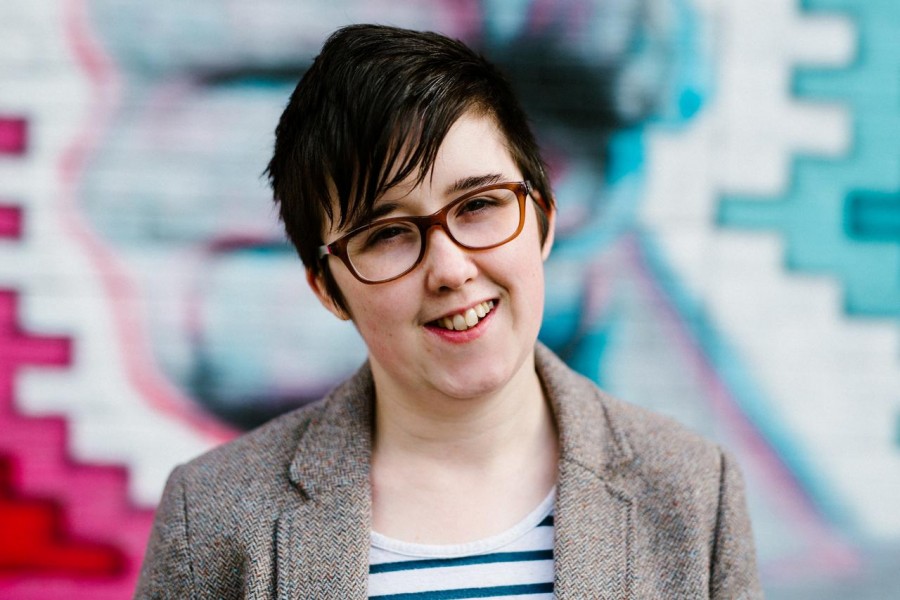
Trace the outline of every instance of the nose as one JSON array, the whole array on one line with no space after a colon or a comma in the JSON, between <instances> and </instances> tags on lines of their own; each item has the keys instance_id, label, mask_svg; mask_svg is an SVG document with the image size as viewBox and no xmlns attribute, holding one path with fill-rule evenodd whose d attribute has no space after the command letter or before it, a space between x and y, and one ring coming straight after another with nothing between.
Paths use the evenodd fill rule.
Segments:
<instances>
[{"instance_id":1,"label":"nose","mask_svg":"<svg viewBox=\"0 0 900 600\"><path fill-rule=\"evenodd\" d=\"M477 275L477 267L472 259L471 252L457 245L441 227L434 227L428 232L426 254L423 260L426 277L426 284L428 289L435 292L445 290L458 289Z\"/></svg>"}]
</instances>

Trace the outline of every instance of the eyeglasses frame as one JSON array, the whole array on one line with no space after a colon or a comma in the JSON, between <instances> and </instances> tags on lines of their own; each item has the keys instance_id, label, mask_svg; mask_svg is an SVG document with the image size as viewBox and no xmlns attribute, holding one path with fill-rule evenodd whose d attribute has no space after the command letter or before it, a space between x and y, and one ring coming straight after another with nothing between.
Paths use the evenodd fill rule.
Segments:
<instances>
[{"instance_id":1,"label":"eyeglasses frame","mask_svg":"<svg viewBox=\"0 0 900 600\"><path fill-rule=\"evenodd\" d=\"M403 216L380 219L353 229L334 241L318 247L318 258L321 260L331 255L340 259L354 277L363 283L372 285L391 282L404 276L416 268L422 261L426 252L428 232L435 227L440 227L448 237L458 246L464 249L474 251L490 250L505 244L518 237L524 226L526 212L525 201L530 196L547 212L547 207L532 196L533 189L530 181L518 181L492 184L472 190L453 200L431 215L423 216ZM399 274L388 279L378 280L368 280L358 273L350 261L347 251L349 239L360 232L373 227L385 225L397 222L412 223L419 229L421 239L419 255L410 267ZM488 246L473 247L463 244L454 237L448 227L447 218L452 209L463 202L482 193L497 189L505 189L515 193L519 204L519 222L515 232L502 241Z\"/></svg>"}]
</instances>

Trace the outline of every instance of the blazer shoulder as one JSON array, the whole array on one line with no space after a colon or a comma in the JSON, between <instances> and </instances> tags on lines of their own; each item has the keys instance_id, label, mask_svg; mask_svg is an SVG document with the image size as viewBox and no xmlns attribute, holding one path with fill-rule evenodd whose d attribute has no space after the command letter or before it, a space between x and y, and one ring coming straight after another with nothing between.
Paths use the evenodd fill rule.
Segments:
<instances>
[{"instance_id":1,"label":"blazer shoulder","mask_svg":"<svg viewBox=\"0 0 900 600\"><path fill-rule=\"evenodd\" d=\"M220 490L224 487L241 488L251 484L255 481L272 482L274 477L286 478L287 469L297 449L299 441L311 422L315 421L324 410L325 399L321 399L277 417L251 431L212 449L179 467L181 479L190 490L207 482Z\"/></svg>"},{"instance_id":2,"label":"blazer shoulder","mask_svg":"<svg viewBox=\"0 0 900 600\"><path fill-rule=\"evenodd\" d=\"M594 382L572 370L546 347L538 345L535 353L537 369L555 411L567 455L603 473L616 472L622 465L629 465L639 473L663 476L667 474L688 476L698 469L703 472L718 471L721 455L719 447L670 418L613 397L602 390Z\"/></svg>"},{"instance_id":3,"label":"blazer shoulder","mask_svg":"<svg viewBox=\"0 0 900 600\"><path fill-rule=\"evenodd\" d=\"M761 598L752 530L747 510L743 480L739 467L729 452L672 419L609 397L599 391L608 419L631 450L630 460L617 472L616 483L634 499L636 521L642 547L646 549L641 555L646 567L656 572L694 573L712 598ZM694 562L669 558L689 556L702 557Z\"/></svg>"},{"instance_id":4,"label":"blazer shoulder","mask_svg":"<svg viewBox=\"0 0 900 600\"><path fill-rule=\"evenodd\" d=\"M718 454L719 446L714 442L704 437L673 418L615 398L600 390L598 395L611 421L615 423L623 434L627 436L635 451L644 454L648 453L654 457L658 454L661 459L685 452L692 456Z\"/></svg>"},{"instance_id":5,"label":"blazer shoulder","mask_svg":"<svg viewBox=\"0 0 900 600\"><path fill-rule=\"evenodd\" d=\"M612 426L617 430L617 434L625 437L639 468L656 471L661 470L674 473L699 469L718 472L721 463L723 450L718 444L704 437L672 418L612 397L601 391L599 395Z\"/></svg>"}]
</instances>

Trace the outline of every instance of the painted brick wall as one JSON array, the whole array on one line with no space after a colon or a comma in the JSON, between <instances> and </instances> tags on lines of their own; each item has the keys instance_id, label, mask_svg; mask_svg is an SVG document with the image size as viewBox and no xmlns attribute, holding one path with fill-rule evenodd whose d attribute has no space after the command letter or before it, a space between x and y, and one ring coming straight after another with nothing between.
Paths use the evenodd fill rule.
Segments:
<instances>
[{"instance_id":1,"label":"painted brick wall","mask_svg":"<svg viewBox=\"0 0 900 600\"><path fill-rule=\"evenodd\" d=\"M329 316L306 288L299 260L282 239L263 177L275 123L291 89L328 33L344 23L374 21L443 31L480 47L506 69L531 112L551 165L560 212L556 246L548 265L548 303L541 338L578 369L620 397L672 416L733 450L744 469L768 598L888 598L900 585L900 349L897 324L900 305L900 6L892 0L556 0L269 2L216 1L129 3L112 0L13 0L0 5L0 592L3 598L130 598L158 496L170 468L276 414L316 398L360 364L365 352L352 327Z\"/></svg>"}]
</instances>

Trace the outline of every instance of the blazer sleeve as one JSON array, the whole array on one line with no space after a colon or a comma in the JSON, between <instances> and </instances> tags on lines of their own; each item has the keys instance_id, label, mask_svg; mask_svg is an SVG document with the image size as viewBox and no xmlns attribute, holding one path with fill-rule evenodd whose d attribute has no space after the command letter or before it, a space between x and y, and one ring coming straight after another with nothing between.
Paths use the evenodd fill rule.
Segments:
<instances>
[{"instance_id":1,"label":"blazer sleeve","mask_svg":"<svg viewBox=\"0 0 900 600\"><path fill-rule=\"evenodd\" d=\"M743 481L738 467L734 459L726 452L721 452L719 501L712 558L710 585L710 598L724 600L763 598L758 576L755 548L746 504Z\"/></svg>"},{"instance_id":2,"label":"blazer sleeve","mask_svg":"<svg viewBox=\"0 0 900 600\"><path fill-rule=\"evenodd\" d=\"M139 599L177 599L193 597L191 560L187 529L187 519L184 484L182 478L182 467L174 470L167 481L161 502L156 512L153 527L142 566L134 598Z\"/></svg>"}]
</instances>

